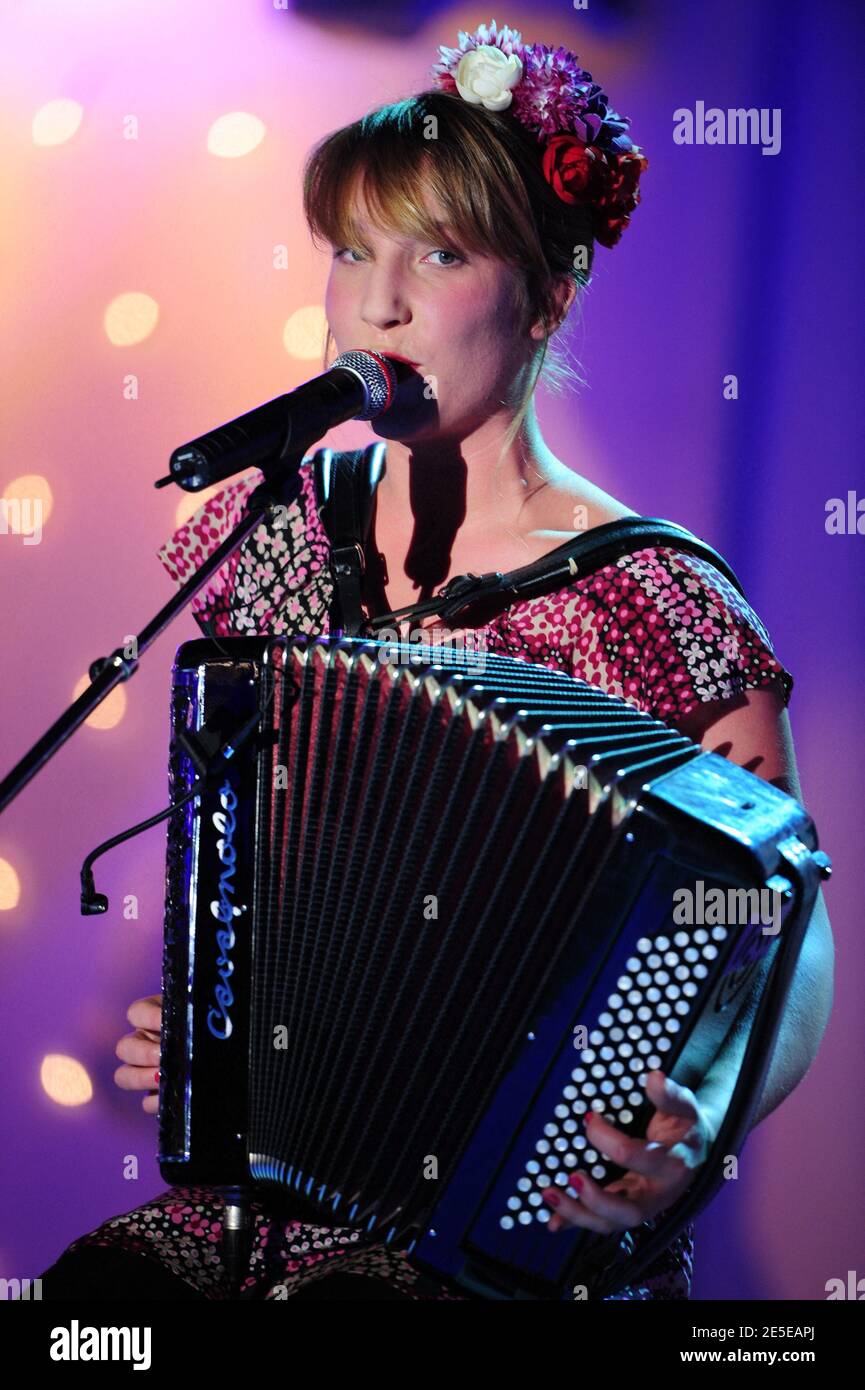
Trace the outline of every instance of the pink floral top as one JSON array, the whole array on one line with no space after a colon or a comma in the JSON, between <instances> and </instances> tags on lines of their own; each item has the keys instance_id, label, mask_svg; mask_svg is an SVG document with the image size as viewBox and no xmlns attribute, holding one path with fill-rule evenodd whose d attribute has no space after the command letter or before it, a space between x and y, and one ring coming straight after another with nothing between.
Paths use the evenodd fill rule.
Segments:
<instances>
[{"instance_id":1,"label":"pink floral top","mask_svg":"<svg viewBox=\"0 0 865 1390\"><path fill-rule=\"evenodd\" d=\"M794 679L775 657L767 630L743 597L711 564L667 546L639 550L550 594L518 602L477 631L486 649L564 670L672 724L705 702L732 697L744 690L775 685L788 703ZM327 634L332 585L328 567L329 544L315 505L311 459L300 468L304 486L298 498L274 522L263 522L193 602L192 609L201 627L217 636L289 632ZM183 582L239 521L245 502L259 480L257 473L233 483L212 498L161 549L158 556L173 579Z\"/></svg>"},{"instance_id":2,"label":"pink floral top","mask_svg":"<svg viewBox=\"0 0 865 1390\"><path fill-rule=\"evenodd\" d=\"M729 698L743 690L775 685L787 703L794 681L774 655L766 628L734 587L712 565L669 547L641 549L548 595L517 603L482 628L487 649L565 670L672 724L704 702ZM263 521L192 604L203 631L217 636L327 632L332 585L328 568L329 544L316 508L311 458L301 467L302 491L277 521ZM335 1268L350 1270L355 1277L384 1281L411 1298L460 1298L412 1268L403 1253L384 1248L351 1248L359 1233L308 1225L277 1215L277 1202L257 1203L253 1273L246 1282L265 1298L278 1298ZM222 1271L212 1245L220 1228L221 1207L219 1195L203 1190L167 1192L147 1205L103 1225L77 1243L119 1246L150 1255L209 1297L218 1297ZM158 553L171 578L182 583L238 522L259 474L235 481L203 505ZM690 1294L695 1232L690 1224L645 1273L639 1284L612 1295L612 1300L686 1299ZM638 1248L655 1223L647 1223L634 1235Z\"/></svg>"}]
</instances>

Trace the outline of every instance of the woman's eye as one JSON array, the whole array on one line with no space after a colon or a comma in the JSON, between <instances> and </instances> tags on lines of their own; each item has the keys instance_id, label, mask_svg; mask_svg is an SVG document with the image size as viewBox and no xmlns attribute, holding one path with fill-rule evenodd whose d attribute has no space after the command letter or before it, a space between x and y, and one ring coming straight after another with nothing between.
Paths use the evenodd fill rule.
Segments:
<instances>
[{"instance_id":1,"label":"woman's eye","mask_svg":"<svg viewBox=\"0 0 865 1390\"><path fill-rule=\"evenodd\" d=\"M440 268L450 268L455 265L464 264L464 258L449 249L441 248L428 253L429 256L442 256L452 258L445 263L439 262ZM344 247L333 251L333 260L338 261L343 260L345 255L350 253L353 257L361 255L353 247ZM351 264L358 263L353 260L346 263Z\"/></svg>"},{"instance_id":2,"label":"woman's eye","mask_svg":"<svg viewBox=\"0 0 865 1390\"><path fill-rule=\"evenodd\" d=\"M442 265L441 268L450 268L451 265L463 263L463 258L456 253L450 250L442 248L431 252L430 255L448 256L454 259L446 265Z\"/></svg>"}]
</instances>

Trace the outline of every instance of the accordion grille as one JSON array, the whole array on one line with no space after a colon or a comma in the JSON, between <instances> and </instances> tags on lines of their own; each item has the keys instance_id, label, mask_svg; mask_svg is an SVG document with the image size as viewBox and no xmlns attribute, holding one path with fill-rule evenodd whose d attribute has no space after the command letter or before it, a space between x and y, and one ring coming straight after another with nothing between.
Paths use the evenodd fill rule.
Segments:
<instances>
[{"instance_id":1,"label":"accordion grille","mask_svg":"<svg viewBox=\"0 0 865 1390\"><path fill-rule=\"evenodd\" d=\"M615 828L617 803L603 749L636 772L696 756L696 746L633 708L569 677L507 658L488 658L482 679L467 674L464 663L427 661L420 667L384 661L375 643L297 641L273 646L261 686L274 741L260 754L250 1051L249 1151L252 1173L306 1193L354 1223L416 1233L461 1155L461 1142L495 1090L550 979ZM582 743L595 749L585 766L578 761Z\"/></svg>"}]
</instances>

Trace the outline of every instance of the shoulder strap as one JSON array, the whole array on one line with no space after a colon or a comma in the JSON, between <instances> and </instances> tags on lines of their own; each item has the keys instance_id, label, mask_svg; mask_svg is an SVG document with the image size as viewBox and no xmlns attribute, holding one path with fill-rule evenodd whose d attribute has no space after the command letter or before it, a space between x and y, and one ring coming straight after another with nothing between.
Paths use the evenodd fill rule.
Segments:
<instances>
[{"instance_id":1,"label":"shoulder strap","mask_svg":"<svg viewBox=\"0 0 865 1390\"><path fill-rule=\"evenodd\" d=\"M543 571L551 561L572 560L576 568L569 567L574 575L591 573L617 559L641 549L661 545L689 553L711 564L745 597L743 586L730 566L714 548L682 526L664 519L639 516L628 516L593 528L584 534L568 541L534 562L504 577L509 580L519 575L528 580L532 570Z\"/></svg>"},{"instance_id":2,"label":"shoulder strap","mask_svg":"<svg viewBox=\"0 0 865 1390\"><path fill-rule=\"evenodd\" d=\"M362 581L365 567L364 548L369 531L374 493L383 471L386 444L383 440L354 451L338 452L328 447L317 450L313 457L313 476L316 505L331 546L330 566L334 587L330 616L331 630L356 636L364 619L361 603Z\"/></svg>"},{"instance_id":3,"label":"shoulder strap","mask_svg":"<svg viewBox=\"0 0 865 1390\"><path fill-rule=\"evenodd\" d=\"M745 597L744 589L733 570L717 551L685 528L664 519L632 516L597 526L580 536L570 539L530 564L506 573L490 572L479 576L470 574L453 577L433 599L408 609L396 610L396 614L382 614L366 623L367 631L391 625L390 620L397 614L401 620L438 615L453 624L460 619L466 625L486 621L485 615L515 601L553 591L574 579L593 573L623 556L644 548L659 545L689 553L711 564Z\"/></svg>"}]
</instances>

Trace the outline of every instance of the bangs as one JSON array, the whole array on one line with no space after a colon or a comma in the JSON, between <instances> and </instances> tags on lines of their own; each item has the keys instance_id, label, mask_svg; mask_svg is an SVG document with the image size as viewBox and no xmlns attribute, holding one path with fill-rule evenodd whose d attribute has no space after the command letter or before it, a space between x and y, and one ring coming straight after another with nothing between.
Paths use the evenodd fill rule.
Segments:
<instances>
[{"instance_id":1,"label":"bangs","mask_svg":"<svg viewBox=\"0 0 865 1390\"><path fill-rule=\"evenodd\" d=\"M482 149L475 134L459 121L460 110L433 111L427 93L380 109L327 138L310 154L304 174L304 213L315 242L364 247L364 237L357 223L358 198L361 194L373 223L380 231L426 240L453 250L464 249L520 264L526 225L516 205L513 175L499 155L501 182L490 178L490 160L498 158L492 137ZM431 194L445 214L440 222L428 205Z\"/></svg>"}]
</instances>

